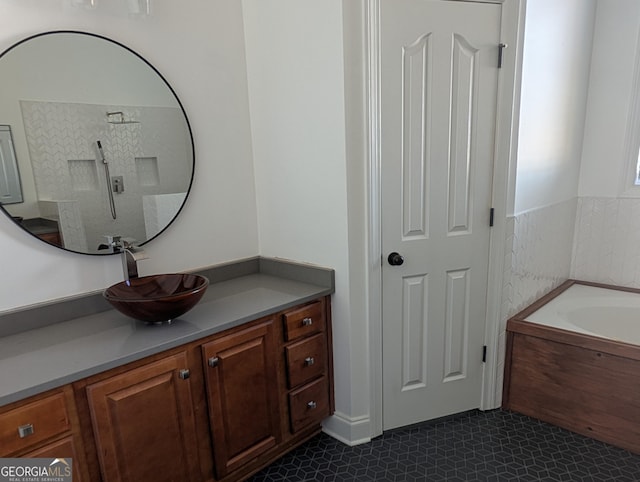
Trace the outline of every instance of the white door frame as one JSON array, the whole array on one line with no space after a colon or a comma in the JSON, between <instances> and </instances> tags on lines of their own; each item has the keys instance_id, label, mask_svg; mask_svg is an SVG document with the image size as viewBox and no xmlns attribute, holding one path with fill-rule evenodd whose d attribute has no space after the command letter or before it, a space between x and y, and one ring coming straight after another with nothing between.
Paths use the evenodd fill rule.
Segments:
<instances>
[{"instance_id":1,"label":"white door frame","mask_svg":"<svg viewBox=\"0 0 640 482\"><path fill-rule=\"evenodd\" d=\"M503 57L503 64L498 77L498 95L496 117L496 141L492 192L493 206L495 210L494 223L490 236L490 243L485 342L487 349L487 360L484 368L480 409L498 408L501 404L498 371L503 368L504 346L502 333L504 328L501 312L503 286L507 215L512 214L514 202L515 171L522 57L522 46L526 0L440 0L445 1L478 1L502 4L501 42L507 45ZM366 63L365 67L367 150L367 204L368 226L367 259L370 367L370 404L371 438L383 432L382 351L382 251L380 123L380 51L379 24L380 0L365 0L365 31Z\"/></svg>"}]
</instances>

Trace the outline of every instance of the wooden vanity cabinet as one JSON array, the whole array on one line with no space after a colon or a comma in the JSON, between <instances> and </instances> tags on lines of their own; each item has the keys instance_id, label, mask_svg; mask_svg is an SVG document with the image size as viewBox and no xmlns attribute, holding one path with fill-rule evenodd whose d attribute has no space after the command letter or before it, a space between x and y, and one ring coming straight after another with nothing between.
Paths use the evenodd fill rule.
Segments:
<instances>
[{"instance_id":1,"label":"wooden vanity cabinet","mask_svg":"<svg viewBox=\"0 0 640 482\"><path fill-rule=\"evenodd\" d=\"M274 338L274 319L268 319L260 323L218 338L202 346L207 394L216 471L217 477L222 478L277 445L281 441L278 379L276 368L276 346Z\"/></svg>"},{"instance_id":2,"label":"wooden vanity cabinet","mask_svg":"<svg viewBox=\"0 0 640 482\"><path fill-rule=\"evenodd\" d=\"M71 387L65 386L0 408L0 457L28 457L72 459L74 481L82 482L90 480L87 474L80 429Z\"/></svg>"},{"instance_id":3,"label":"wooden vanity cabinet","mask_svg":"<svg viewBox=\"0 0 640 482\"><path fill-rule=\"evenodd\" d=\"M73 458L75 482L233 482L243 480L320 432L320 422L334 411L330 310L330 298L327 296L292 308L77 381L72 384L0 408L0 457L44 457Z\"/></svg>"},{"instance_id":4,"label":"wooden vanity cabinet","mask_svg":"<svg viewBox=\"0 0 640 482\"><path fill-rule=\"evenodd\" d=\"M243 480L321 431L320 421L334 412L330 311L330 298L325 297L218 335L202 345L202 354L216 475L221 482Z\"/></svg>"},{"instance_id":5,"label":"wooden vanity cabinet","mask_svg":"<svg viewBox=\"0 0 640 482\"><path fill-rule=\"evenodd\" d=\"M88 385L86 390L103 482L130 481L172 481L181 482L201 480L196 439L196 427L191 389L191 373L186 352L181 352Z\"/></svg>"}]
</instances>

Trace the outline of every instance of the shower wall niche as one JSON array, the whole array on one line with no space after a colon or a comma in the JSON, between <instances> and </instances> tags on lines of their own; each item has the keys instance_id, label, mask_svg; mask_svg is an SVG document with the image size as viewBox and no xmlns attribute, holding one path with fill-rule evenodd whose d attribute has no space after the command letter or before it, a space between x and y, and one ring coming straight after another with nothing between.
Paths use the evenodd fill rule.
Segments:
<instances>
[{"instance_id":1,"label":"shower wall niche","mask_svg":"<svg viewBox=\"0 0 640 482\"><path fill-rule=\"evenodd\" d=\"M168 195L169 199L184 198L184 188L190 184L191 170L185 168L184 159L191 158L189 138L180 108L27 101L23 99L20 103L39 206L45 207L43 216L55 218L59 223L64 245L67 249L96 251L105 240L105 235L122 234L141 242L157 234L157 219L176 215L175 203L161 201ZM114 177L122 177L121 189L113 191L114 218L110 204L108 190ZM101 142L110 177L108 182L101 156L97 148L97 141Z\"/></svg>"}]
</instances>

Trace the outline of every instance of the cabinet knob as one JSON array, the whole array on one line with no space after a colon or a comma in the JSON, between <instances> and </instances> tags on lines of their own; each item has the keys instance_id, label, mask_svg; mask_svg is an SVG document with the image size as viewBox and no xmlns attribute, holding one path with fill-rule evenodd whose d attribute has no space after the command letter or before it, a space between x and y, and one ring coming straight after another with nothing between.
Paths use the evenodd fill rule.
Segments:
<instances>
[{"instance_id":1,"label":"cabinet knob","mask_svg":"<svg viewBox=\"0 0 640 482\"><path fill-rule=\"evenodd\" d=\"M310 366L314 364L315 362L314 358L312 357L306 357L304 361L306 366Z\"/></svg>"},{"instance_id":2,"label":"cabinet knob","mask_svg":"<svg viewBox=\"0 0 640 482\"><path fill-rule=\"evenodd\" d=\"M317 403L314 401L310 401L307 403L307 407L310 409L315 409L317 407Z\"/></svg>"},{"instance_id":3,"label":"cabinet knob","mask_svg":"<svg viewBox=\"0 0 640 482\"><path fill-rule=\"evenodd\" d=\"M26 437L34 434L34 430L33 425L29 423L29 424L22 425L18 427L18 431L19 435L20 438L24 438Z\"/></svg>"},{"instance_id":4,"label":"cabinet knob","mask_svg":"<svg viewBox=\"0 0 640 482\"><path fill-rule=\"evenodd\" d=\"M190 375L190 370L186 369L181 369L179 372L179 378L183 380L185 380L189 379Z\"/></svg>"},{"instance_id":5,"label":"cabinet knob","mask_svg":"<svg viewBox=\"0 0 640 482\"><path fill-rule=\"evenodd\" d=\"M302 325L305 326L309 326L313 324L313 319L310 317L305 317L302 321Z\"/></svg>"},{"instance_id":6,"label":"cabinet knob","mask_svg":"<svg viewBox=\"0 0 640 482\"><path fill-rule=\"evenodd\" d=\"M208 359L208 366L214 368L218 366L219 362L219 358L217 357L212 357Z\"/></svg>"}]
</instances>

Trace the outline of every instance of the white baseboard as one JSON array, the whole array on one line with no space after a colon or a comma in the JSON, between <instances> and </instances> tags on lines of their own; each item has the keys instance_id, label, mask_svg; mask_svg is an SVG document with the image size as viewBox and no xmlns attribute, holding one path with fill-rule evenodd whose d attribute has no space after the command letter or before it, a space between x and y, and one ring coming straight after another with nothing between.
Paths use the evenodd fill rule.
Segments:
<instances>
[{"instance_id":1,"label":"white baseboard","mask_svg":"<svg viewBox=\"0 0 640 482\"><path fill-rule=\"evenodd\" d=\"M369 416L354 417L350 417L340 412L336 412L330 417L323 422L323 432L345 444L352 446L367 443L371 441L371 422Z\"/></svg>"}]
</instances>

